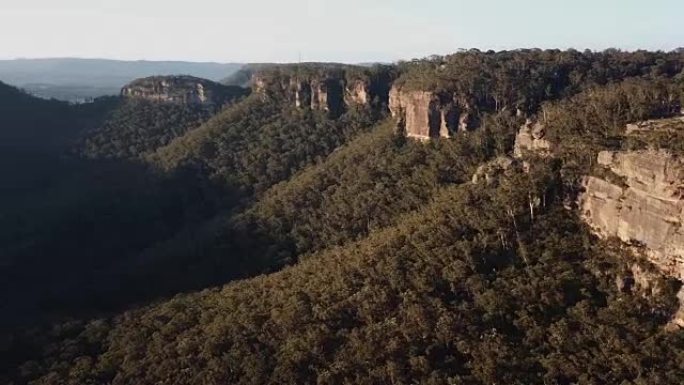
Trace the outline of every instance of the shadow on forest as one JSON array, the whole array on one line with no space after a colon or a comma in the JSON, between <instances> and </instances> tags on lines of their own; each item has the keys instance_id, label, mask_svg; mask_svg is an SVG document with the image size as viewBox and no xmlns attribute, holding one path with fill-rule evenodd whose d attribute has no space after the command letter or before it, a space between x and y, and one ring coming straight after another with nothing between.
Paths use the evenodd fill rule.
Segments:
<instances>
[{"instance_id":1,"label":"shadow on forest","mask_svg":"<svg viewBox=\"0 0 684 385\"><path fill-rule=\"evenodd\" d=\"M4 180L0 192L0 309L5 316L0 322L0 329L56 320L66 317L87 317L123 309L177 293L220 284L232 279L263 271L265 261L252 260L243 253L251 245L249 229L236 230L227 236L235 239L204 253L199 245L181 244L177 242L201 242L201 231L212 231L211 227L204 225L209 219L236 206L245 194L210 181L200 167L188 166L169 174L162 174L141 163L126 161L98 161L68 158L40 151L2 151L0 167ZM175 242L173 252L148 252L178 233L192 234ZM258 236L260 244L269 244L264 234Z\"/></svg>"}]
</instances>

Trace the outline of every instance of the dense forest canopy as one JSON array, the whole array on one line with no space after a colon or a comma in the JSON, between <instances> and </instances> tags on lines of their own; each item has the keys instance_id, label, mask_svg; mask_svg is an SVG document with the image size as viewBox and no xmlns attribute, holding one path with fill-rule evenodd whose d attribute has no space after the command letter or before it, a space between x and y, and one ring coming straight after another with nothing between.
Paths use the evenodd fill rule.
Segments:
<instances>
[{"instance_id":1,"label":"dense forest canopy","mask_svg":"<svg viewBox=\"0 0 684 385\"><path fill-rule=\"evenodd\" d=\"M627 52L616 50L607 50L602 52L584 51L539 50L489 51L469 50L446 56L433 56L428 59L399 63L402 75L395 84L412 89L454 92L475 102L481 110L521 109L527 112L535 112L542 102L570 96L587 87L607 84L631 77L670 78L681 73L684 54L680 52L655 52L645 51Z\"/></svg>"},{"instance_id":2,"label":"dense forest canopy","mask_svg":"<svg viewBox=\"0 0 684 385\"><path fill-rule=\"evenodd\" d=\"M648 294L620 286L636 265L655 271L638 253L614 240L598 239L580 219L575 204L583 176L595 173L598 151L657 147L682 155L682 125L673 120L669 130L626 135L625 124L680 115L684 97L684 58L680 52L523 50L496 52L470 50L447 56L369 67L329 64L255 65L228 83L243 85L247 77L259 80L261 89L218 110L113 97L78 106L36 99L10 87L0 87L1 106L11 106L0 117L3 137L14 138L13 154L1 167L14 170L11 182L20 187L1 190L0 277L4 318L0 335L0 382L12 384L292 384L679 384L684 376L684 331L668 328L682 283L659 274ZM404 137L387 111L389 88L425 91L466 101L477 114L478 127L448 139L419 141ZM379 96L364 103L346 105L338 114L294 102L293 86L331 80ZM517 134L527 120L543 122L545 139L555 144L551 154L524 153L522 158L511 159ZM46 145L31 144L42 137Z\"/></svg>"}]
</instances>

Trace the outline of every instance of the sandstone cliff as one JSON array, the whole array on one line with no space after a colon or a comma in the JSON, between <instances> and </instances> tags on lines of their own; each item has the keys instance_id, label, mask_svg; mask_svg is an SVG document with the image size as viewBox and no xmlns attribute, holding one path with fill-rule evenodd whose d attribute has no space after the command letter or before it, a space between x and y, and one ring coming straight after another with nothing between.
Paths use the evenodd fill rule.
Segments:
<instances>
[{"instance_id":1,"label":"sandstone cliff","mask_svg":"<svg viewBox=\"0 0 684 385\"><path fill-rule=\"evenodd\" d=\"M246 94L247 90L238 87L226 86L204 79L188 76L156 76L135 80L122 88L121 93L123 97L143 99L158 102L163 102L183 104L220 106L231 99Z\"/></svg>"},{"instance_id":2,"label":"sandstone cliff","mask_svg":"<svg viewBox=\"0 0 684 385\"><path fill-rule=\"evenodd\" d=\"M328 66L321 64L315 65L289 66L285 65L266 69L254 74L252 78L252 85L255 92L266 97L274 97L288 102L298 108L326 111L332 115L338 115L351 108L371 106L375 100L386 101L388 97L387 92L388 84L380 84L390 81L386 79L374 79L361 68L341 66Z\"/></svg>"},{"instance_id":3,"label":"sandstone cliff","mask_svg":"<svg viewBox=\"0 0 684 385\"><path fill-rule=\"evenodd\" d=\"M616 237L631 245L643 247L648 259L664 273L684 282L684 196L684 160L663 151L648 151L614 152L604 151L599 154L598 163L605 168L605 177L587 176L583 182L585 192L581 194L579 201L582 218L600 235L606 237ZM684 327L684 305L673 322ZM684 301L684 288L679 295Z\"/></svg>"},{"instance_id":4,"label":"sandstone cliff","mask_svg":"<svg viewBox=\"0 0 684 385\"><path fill-rule=\"evenodd\" d=\"M344 95L346 105L356 104L361 105L366 105L370 104L371 100L370 90L371 86L369 81L360 80L356 80L347 84L345 88L345 93Z\"/></svg>"},{"instance_id":5,"label":"sandstone cliff","mask_svg":"<svg viewBox=\"0 0 684 385\"><path fill-rule=\"evenodd\" d=\"M469 103L452 94L439 94L434 92L417 90L404 90L396 86L389 91L389 106L392 116L397 120L399 129L405 132L408 137L424 140L432 138L445 137L450 137L460 132L464 132L473 128L473 122L474 112Z\"/></svg>"}]
</instances>

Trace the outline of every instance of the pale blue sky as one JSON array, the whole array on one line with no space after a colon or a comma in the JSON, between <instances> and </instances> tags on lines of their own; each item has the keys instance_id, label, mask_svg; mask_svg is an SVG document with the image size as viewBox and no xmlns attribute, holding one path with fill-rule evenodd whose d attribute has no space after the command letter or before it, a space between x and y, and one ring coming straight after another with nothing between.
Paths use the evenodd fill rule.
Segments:
<instances>
[{"instance_id":1,"label":"pale blue sky","mask_svg":"<svg viewBox=\"0 0 684 385\"><path fill-rule=\"evenodd\" d=\"M31 57L90 57L128 59L259 62L277 62L297 61L300 55L304 61L341 61L345 62L390 61L454 52L461 48L508 49L525 47L595 49L614 47L630 50L642 48L669 50L684 45L684 0L385 0L13 0L0 0L0 58Z\"/></svg>"}]
</instances>

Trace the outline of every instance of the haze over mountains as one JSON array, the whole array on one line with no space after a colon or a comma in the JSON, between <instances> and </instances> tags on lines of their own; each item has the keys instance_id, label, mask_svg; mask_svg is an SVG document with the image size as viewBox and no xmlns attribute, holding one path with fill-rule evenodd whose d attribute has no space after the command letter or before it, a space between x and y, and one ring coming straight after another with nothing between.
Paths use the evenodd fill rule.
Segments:
<instances>
[{"instance_id":1,"label":"haze over mountains","mask_svg":"<svg viewBox=\"0 0 684 385\"><path fill-rule=\"evenodd\" d=\"M134 79L156 75L190 75L217 81L229 76L243 66L238 63L224 63L169 61L128 61L101 59L56 58L30 59L0 60L0 81L19 87L34 95L45 98L53 98L73 102L80 102L107 95L117 95L122 87Z\"/></svg>"}]
</instances>

